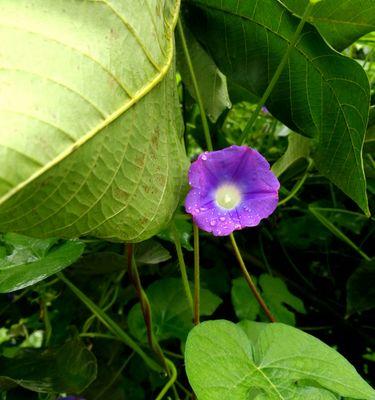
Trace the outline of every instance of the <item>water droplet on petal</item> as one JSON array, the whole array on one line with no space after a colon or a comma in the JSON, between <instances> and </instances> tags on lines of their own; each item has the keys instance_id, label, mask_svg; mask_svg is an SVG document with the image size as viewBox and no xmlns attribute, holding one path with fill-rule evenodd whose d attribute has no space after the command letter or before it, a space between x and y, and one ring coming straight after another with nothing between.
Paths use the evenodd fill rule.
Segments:
<instances>
[{"instance_id":1,"label":"water droplet on petal","mask_svg":"<svg viewBox=\"0 0 375 400\"><path fill-rule=\"evenodd\" d=\"M227 218L223 217L218 218L221 220L219 221L225 221L225 219Z\"/></svg>"},{"instance_id":2,"label":"water droplet on petal","mask_svg":"<svg viewBox=\"0 0 375 400\"><path fill-rule=\"evenodd\" d=\"M240 229L241 227L241 225L239 224L235 224L234 228L235 226L235 229Z\"/></svg>"},{"instance_id":3,"label":"water droplet on petal","mask_svg":"<svg viewBox=\"0 0 375 400\"><path fill-rule=\"evenodd\" d=\"M201 207L200 210L201 211L203 212L207 210L207 208L203 207Z\"/></svg>"},{"instance_id":4,"label":"water droplet on petal","mask_svg":"<svg viewBox=\"0 0 375 400\"><path fill-rule=\"evenodd\" d=\"M217 224L216 220L211 220L210 223L211 226L215 226Z\"/></svg>"},{"instance_id":5,"label":"water droplet on petal","mask_svg":"<svg viewBox=\"0 0 375 400\"><path fill-rule=\"evenodd\" d=\"M201 159L205 161L206 159L207 161L207 157L204 153L201 158Z\"/></svg>"},{"instance_id":6,"label":"water droplet on petal","mask_svg":"<svg viewBox=\"0 0 375 400\"><path fill-rule=\"evenodd\" d=\"M200 212L199 208L197 208L193 211L198 214Z\"/></svg>"}]
</instances>

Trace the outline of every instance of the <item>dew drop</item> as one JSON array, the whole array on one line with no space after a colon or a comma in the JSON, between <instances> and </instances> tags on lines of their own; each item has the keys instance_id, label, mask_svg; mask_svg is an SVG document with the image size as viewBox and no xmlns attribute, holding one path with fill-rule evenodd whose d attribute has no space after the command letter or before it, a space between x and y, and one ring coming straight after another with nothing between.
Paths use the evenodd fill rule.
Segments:
<instances>
[{"instance_id":1,"label":"dew drop","mask_svg":"<svg viewBox=\"0 0 375 400\"><path fill-rule=\"evenodd\" d=\"M210 223L211 226L214 226L218 223L214 220L211 220Z\"/></svg>"},{"instance_id":2,"label":"dew drop","mask_svg":"<svg viewBox=\"0 0 375 400\"><path fill-rule=\"evenodd\" d=\"M206 159L207 161L207 157L204 153L201 158L201 159L205 161Z\"/></svg>"},{"instance_id":3,"label":"dew drop","mask_svg":"<svg viewBox=\"0 0 375 400\"><path fill-rule=\"evenodd\" d=\"M235 226L235 229L240 229L241 227L241 225L239 224L235 224L234 228Z\"/></svg>"},{"instance_id":4,"label":"dew drop","mask_svg":"<svg viewBox=\"0 0 375 400\"><path fill-rule=\"evenodd\" d=\"M219 221L225 221L225 219L227 218L223 217L218 218L221 220Z\"/></svg>"},{"instance_id":5,"label":"dew drop","mask_svg":"<svg viewBox=\"0 0 375 400\"><path fill-rule=\"evenodd\" d=\"M200 212L199 208L197 208L193 211L198 214Z\"/></svg>"}]
</instances>

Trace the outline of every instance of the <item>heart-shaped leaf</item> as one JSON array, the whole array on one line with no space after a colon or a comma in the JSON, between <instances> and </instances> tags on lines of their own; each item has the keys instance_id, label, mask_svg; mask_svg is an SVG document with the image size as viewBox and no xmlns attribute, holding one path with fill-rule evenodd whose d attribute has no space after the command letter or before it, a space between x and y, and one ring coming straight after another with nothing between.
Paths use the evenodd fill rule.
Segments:
<instances>
[{"instance_id":1,"label":"heart-shaped leaf","mask_svg":"<svg viewBox=\"0 0 375 400\"><path fill-rule=\"evenodd\" d=\"M260 325L254 322L241 323L241 327L230 322L221 320L205 322L197 326L190 332L186 345L185 361L188 378L199 400L241 400L246 399L275 400L334 399L336 395L365 400L375 399L375 392L358 374L354 368L337 352L317 339L295 328L278 323ZM255 329L257 335L251 335ZM249 331L250 335L245 334Z\"/></svg>"},{"instance_id":2,"label":"heart-shaped leaf","mask_svg":"<svg viewBox=\"0 0 375 400\"><path fill-rule=\"evenodd\" d=\"M1 0L0 20L0 231L11 231L39 237L75 237L88 234L109 239L140 241L158 232L169 220L177 204L186 166L186 159L181 138L182 126L177 97L174 67L174 42L173 31L179 9L179 0L148 0L144 2L110 0L94 1L46 0Z\"/></svg>"},{"instance_id":3,"label":"heart-shaped leaf","mask_svg":"<svg viewBox=\"0 0 375 400\"><path fill-rule=\"evenodd\" d=\"M359 205L365 213L369 214L363 165L362 150L369 109L369 84L366 74L358 63L338 53L331 48L312 25L307 24L290 55L286 66L267 103L267 108L279 119L293 130L315 138L318 143L313 158L320 172L333 182ZM299 24L299 20L278 0L221 0L187 0L188 16L186 20L200 42L204 44L214 59L221 71L227 75L228 80L261 97L274 74Z\"/></svg>"}]
</instances>

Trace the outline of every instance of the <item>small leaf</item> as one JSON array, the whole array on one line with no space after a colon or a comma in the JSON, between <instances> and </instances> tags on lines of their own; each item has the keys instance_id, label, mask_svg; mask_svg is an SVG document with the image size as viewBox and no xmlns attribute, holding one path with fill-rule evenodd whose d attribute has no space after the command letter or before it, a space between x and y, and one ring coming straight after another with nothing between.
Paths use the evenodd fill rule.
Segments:
<instances>
[{"instance_id":1,"label":"small leaf","mask_svg":"<svg viewBox=\"0 0 375 400\"><path fill-rule=\"evenodd\" d=\"M262 295L266 303L275 317L277 321L285 323L289 325L295 325L295 314L287 308L286 305L299 312L300 313L306 313L302 300L291 293L282 279L266 274L262 274L259 279L259 284L262 290Z\"/></svg>"},{"instance_id":2,"label":"small leaf","mask_svg":"<svg viewBox=\"0 0 375 400\"><path fill-rule=\"evenodd\" d=\"M290 293L285 283L279 278L266 274L260 276L258 284L262 296L278 322L282 322L291 325L295 326L295 314L288 308L291 308L301 313L306 313L302 300ZM241 320L255 320L261 311L260 307L253 294L249 288L244 278L240 277L232 280L232 301L236 315Z\"/></svg>"},{"instance_id":3,"label":"small leaf","mask_svg":"<svg viewBox=\"0 0 375 400\"><path fill-rule=\"evenodd\" d=\"M176 278L166 278L153 283L147 288L146 292L150 302L152 313L152 319L155 334L159 340L164 340L170 338L178 338L183 342L186 338L188 333L193 326L192 317L192 311L186 298L184 289L181 280ZM145 325L139 304L136 304L130 311L128 317L128 323L131 334L140 340L146 342L147 340ZM221 303L221 299L206 289L201 289L201 316L208 316L212 314Z\"/></svg>"},{"instance_id":4,"label":"small leaf","mask_svg":"<svg viewBox=\"0 0 375 400\"><path fill-rule=\"evenodd\" d=\"M309 157L311 148L311 139L305 137L293 132L288 135L288 147L286 153L272 165L272 170L278 177L282 174L296 162L302 159L306 159Z\"/></svg>"},{"instance_id":5,"label":"small leaf","mask_svg":"<svg viewBox=\"0 0 375 400\"><path fill-rule=\"evenodd\" d=\"M191 220L186 218L186 214L182 214L181 212L177 212L174 217L171 223L175 225L182 247L189 251L193 251L193 248L191 244L191 240L193 229L192 225ZM173 231L170 224L166 229L159 233L158 236L160 239L168 241L174 243L174 238Z\"/></svg>"},{"instance_id":6,"label":"small leaf","mask_svg":"<svg viewBox=\"0 0 375 400\"><path fill-rule=\"evenodd\" d=\"M348 280L347 285L347 310L348 314L352 314L356 312L361 312L375 308L375 260L368 262L363 262L362 266L357 269Z\"/></svg>"},{"instance_id":7,"label":"small leaf","mask_svg":"<svg viewBox=\"0 0 375 400\"><path fill-rule=\"evenodd\" d=\"M255 320L259 313L260 309L259 304L250 290L244 278L240 277L233 280L232 283L231 297L233 306L237 317L240 320Z\"/></svg>"},{"instance_id":8,"label":"small leaf","mask_svg":"<svg viewBox=\"0 0 375 400\"><path fill-rule=\"evenodd\" d=\"M0 381L16 384L32 391L44 393L80 393L96 378L97 368L96 358L83 344L80 340L76 338L66 343L62 347L55 349L42 350L28 349L20 350L14 358L0 358Z\"/></svg>"},{"instance_id":9,"label":"small leaf","mask_svg":"<svg viewBox=\"0 0 375 400\"><path fill-rule=\"evenodd\" d=\"M194 36L188 28L184 26L184 32L188 48L202 99L203 105L208 116L212 122L216 122L224 110L231 107L231 103L229 97L226 78L218 68L213 60L210 56L197 41ZM176 45L177 47L177 68L181 75L183 81L192 97L196 99L195 91L191 77L191 75L183 49L180 36L177 35Z\"/></svg>"},{"instance_id":10,"label":"small leaf","mask_svg":"<svg viewBox=\"0 0 375 400\"><path fill-rule=\"evenodd\" d=\"M9 250L9 254L0 261L0 293L10 292L21 289L34 284L60 271L74 263L81 255L84 249L84 243L72 240L59 243L56 239L49 239L43 240L31 238L22 235L14 234L6 234L2 240Z\"/></svg>"},{"instance_id":11,"label":"small leaf","mask_svg":"<svg viewBox=\"0 0 375 400\"><path fill-rule=\"evenodd\" d=\"M161 244L154 240L148 240L140 243L135 246L135 259L137 264L147 264L151 265L156 264L167 261L171 258L170 254Z\"/></svg>"},{"instance_id":12,"label":"small leaf","mask_svg":"<svg viewBox=\"0 0 375 400\"><path fill-rule=\"evenodd\" d=\"M190 332L186 345L185 357L186 369L189 381L199 400L241 400L246 399L279 400L322 399L326 400L336 399L332 394L364 400L375 399L375 392L358 374L352 365L333 349L317 339L295 328L278 323L262 325L255 342L250 339L242 328L230 322L221 320L204 322L197 326Z\"/></svg>"}]
</instances>

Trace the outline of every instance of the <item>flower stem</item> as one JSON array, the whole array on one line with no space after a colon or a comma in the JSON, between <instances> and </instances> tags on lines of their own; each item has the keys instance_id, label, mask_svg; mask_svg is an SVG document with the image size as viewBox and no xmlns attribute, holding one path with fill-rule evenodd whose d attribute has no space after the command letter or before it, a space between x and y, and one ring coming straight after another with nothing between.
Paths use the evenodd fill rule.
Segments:
<instances>
[{"instance_id":1,"label":"flower stem","mask_svg":"<svg viewBox=\"0 0 375 400\"><path fill-rule=\"evenodd\" d=\"M134 255L132 243L126 245L127 250L128 272L130 279L133 284L140 302L141 308L146 326L148 342L150 347L159 359L161 364L166 372L170 379L159 394L157 398L160 399L165 395L172 386L175 394L175 398L179 398L174 384L177 377L177 372L173 363L165 357L162 349L153 331L151 306L146 293L143 289Z\"/></svg>"},{"instance_id":2,"label":"flower stem","mask_svg":"<svg viewBox=\"0 0 375 400\"><path fill-rule=\"evenodd\" d=\"M193 315L194 315L194 308L193 299L188 278L186 266L184 259L181 243L179 238L177 229L174 223L172 225L172 232L178 259L179 262L182 281L187 299Z\"/></svg>"},{"instance_id":3,"label":"flower stem","mask_svg":"<svg viewBox=\"0 0 375 400\"><path fill-rule=\"evenodd\" d=\"M276 320L267 306L261 295L258 290L252 278L247 269L240 252L233 234L234 233L230 234L230 238L236 257L238 261L244 277L248 285L254 296L265 313L271 322L276 322Z\"/></svg>"},{"instance_id":4,"label":"flower stem","mask_svg":"<svg viewBox=\"0 0 375 400\"><path fill-rule=\"evenodd\" d=\"M178 32L180 37L183 50L186 59L194 89L197 102L199 107L205 139L208 151L213 151L213 148L208 122L204 108L202 99L193 64L191 58L186 39L183 26L180 17L177 23Z\"/></svg>"},{"instance_id":5,"label":"flower stem","mask_svg":"<svg viewBox=\"0 0 375 400\"><path fill-rule=\"evenodd\" d=\"M171 387L173 386L176 381L177 377L177 371L175 365L168 359L166 359L166 362L168 366L168 371L170 371L170 375L169 373L170 378L166 385L163 388L156 398L155 400L159 400L163 399L163 398Z\"/></svg>"},{"instance_id":6,"label":"flower stem","mask_svg":"<svg viewBox=\"0 0 375 400\"><path fill-rule=\"evenodd\" d=\"M200 323L200 259L199 236L199 228L193 223L194 245L194 324L197 325Z\"/></svg>"},{"instance_id":7,"label":"flower stem","mask_svg":"<svg viewBox=\"0 0 375 400\"><path fill-rule=\"evenodd\" d=\"M272 92L282 73L288 61L290 54L292 50L295 46L301 33L306 21L309 16L314 5L315 2L309 1L304 13L290 42L283 57L274 74L269 84L266 89L250 119L245 128L241 136L240 144L245 144L262 107L264 106L268 98Z\"/></svg>"},{"instance_id":8,"label":"flower stem","mask_svg":"<svg viewBox=\"0 0 375 400\"><path fill-rule=\"evenodd\" d=\"M99 320L106 326L111 333L117 337L124 343L136 352L145 362L151 369L155 371L160 372L161 370L160 366L142 350L138 344L127 334L123 331L121 327L114 321L99 307L92 301L79 289L68 279L60 271L57 275L61 281L63 281L70 289L86 306L96 317Z\"/></svg>"},{"instance_id":9,"label":"flower stem","mask_svg":"<svg viewBox=\"0 0 375 400\"><path fill-rule=\"evenodd\" d=\"M136 263L134 257L132 244L127 244L126 247L127 251L128 271L129 277L132 282L138 296L147 332L147 337L149 345L159 359L162 366L168 373L168 367L164 355L160 346L158 342L153 333L151 308L147 295L144 290L142 286Z\"/></svg>"}]
</instances>

